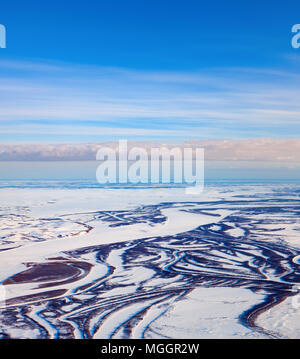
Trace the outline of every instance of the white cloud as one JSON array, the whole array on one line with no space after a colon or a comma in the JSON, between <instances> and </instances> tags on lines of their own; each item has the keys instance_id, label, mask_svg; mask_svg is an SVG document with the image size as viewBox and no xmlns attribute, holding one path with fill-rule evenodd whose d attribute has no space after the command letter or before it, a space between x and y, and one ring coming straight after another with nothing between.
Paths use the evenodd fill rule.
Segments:
<instances>
[{"instance_id":1,"label":"white cloud","mask_svg":"<svg viewBox=\"0 0 300 359\"><path fill-rule=\"evenodd\" d=\"M299 166L300 150L300 139L271 139L263 138L261 139L233 140L224 139L216 140L190 141L183 144L166 144L170 148L177 146L182 147L205 148L205 157L206 161L250 161L255 162L268 161L280 164L284 166ZM103 146L110 146L113 148L118 148L118 142L107 142L103 143L73 144L58 144L46 145L38 144L0 145L0 160L95 160L97 150ZM136 146L140 146L147 149L154 147L161 146L161 143L153 142L137 142L129 141L128 148ZM114 129L106 129L109 133ZM129 134L131 129L128 129Z\"/></svg>"},{"instance_id":2,"label":"white cloud","mask_svg":"<svg viewBox=\"0 0 300 359\"><path fill-rule=\"evenodd\" d=\"M196 72L172 72L127 70L127 69L72 65L61 63L32 63L12 61L0 61L0 132L13 142L13 134L31 135L37 134L50 135L54 133L64 134L66 140L73 134L87 133L88 135L118 133L140 137L146 136L159 137L178 136L190 138L255 137L269 136L274 137L294 137L300 130L300 86L299 75L291 72L273 69L242 69L238 68L216 69L208 69Z\"/></svg>"}]
</instances>

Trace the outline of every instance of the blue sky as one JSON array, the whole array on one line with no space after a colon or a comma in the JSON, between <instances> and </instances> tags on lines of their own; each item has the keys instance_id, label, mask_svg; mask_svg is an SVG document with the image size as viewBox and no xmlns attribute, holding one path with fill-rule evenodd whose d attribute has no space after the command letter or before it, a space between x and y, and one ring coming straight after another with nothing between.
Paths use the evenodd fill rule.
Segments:
<instances>
[{"instance_id":1,"label":"blue sky","mask_svg":"<svg viewBox=\"0 0 300 359\"><path fill-rule=\"evenodd\" d=\"M295 1L171 1L60 1L44 2L31 0L3 2L0 9L0 22L7 28L7 49L0 49L0 141L4 143L21 143L85 142L115 140L122 138L173 142L194 139L279 137L292 138L299 136L300 126L300 49L291 48L292 26L300 21L300 3Z\"/></svg>"}]
</instances>

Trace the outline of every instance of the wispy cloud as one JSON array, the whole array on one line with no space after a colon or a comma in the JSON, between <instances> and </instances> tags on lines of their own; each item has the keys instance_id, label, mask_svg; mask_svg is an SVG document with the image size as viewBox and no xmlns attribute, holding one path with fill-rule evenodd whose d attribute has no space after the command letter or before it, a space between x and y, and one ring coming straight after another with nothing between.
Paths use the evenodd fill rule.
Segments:
<instances>
[{"instance_id":1,"label":"wispy cloud","mask_svg":"<svg viewBox=\"0 0 300 359\"><path fill-rule=\"evenodd\" d=\"M70 142L76 136L84 134L94 140L98 136L100 141L113 136L128 136L136 139L164 137L175 137L179 139L204 138L296 137L300 130L300 87L299 74L279 69L261 69L233 68L205 69L194 72L141 71L128 69L73 65L62 63L37 63L13 61L0 61L0 132L2 141L16 142L19 135L24 135L28 140L37 141L43 136L43 141L53 142L57 133L66 141Z\"/></svg>"}]
</instances>

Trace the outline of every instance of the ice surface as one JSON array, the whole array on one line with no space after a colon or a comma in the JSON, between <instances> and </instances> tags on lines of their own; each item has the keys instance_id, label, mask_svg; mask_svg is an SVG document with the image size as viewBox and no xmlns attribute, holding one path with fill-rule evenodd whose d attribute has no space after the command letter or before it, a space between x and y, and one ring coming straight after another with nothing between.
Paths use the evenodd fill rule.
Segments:
<instances>
[{"instance_id":1,"label":"ice surface","mask_svg":"<svg viewBox=\"0 0 300 359\"><path fill-rule=\"evenodd\" d=\"M183 188L71 189L42 189L32 188L0 189L0 279L5 290L5 300L0 300L0 331L3 337L22 338L91 338L161 338L254 338L277 337L300 338L298 311L291 304L294 293L292 288L299 283L300 216L299 189L296 185L236 185L232 186L210 186L200 195L187 195Z\"/></svg>"}]
</instances>

